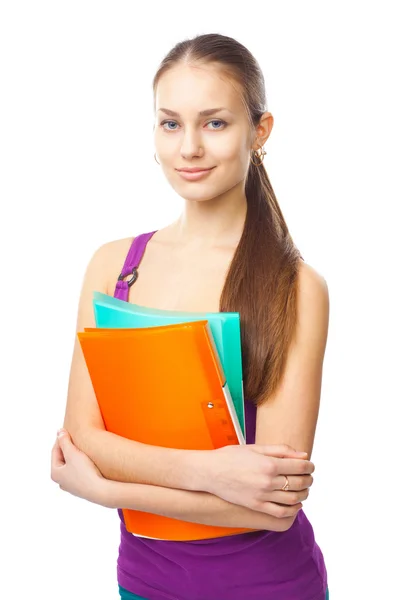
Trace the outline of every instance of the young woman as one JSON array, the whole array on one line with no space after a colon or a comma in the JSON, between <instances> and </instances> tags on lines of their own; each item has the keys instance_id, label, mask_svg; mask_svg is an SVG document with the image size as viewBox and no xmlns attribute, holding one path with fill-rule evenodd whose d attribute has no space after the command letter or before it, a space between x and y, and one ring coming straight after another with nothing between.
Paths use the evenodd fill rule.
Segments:
<instances>
[{"instance_id":1,"label":"young woman","mask_svg":"<svg viewBox=\"0 0 400 600\"><path fill-rule=\"evenodd\" d=\"M235 39L217 34L207 34L177 44L163 60L154 78L155 156L172 188L184 199L184 209L178 220L159 230L105 244L96 250L87 268L79 303L77 332L95 325L91 296L95 289L138 304L164 309L195 311L239 311L241 316L247 445L198 452L161 448L128 440L105 430L78 340L73 353L63 434L56 441L52 451L52 478L63 490L108 507L138 509L198 523L251 528L253 532L209 540L180 542L146 539L128 533L120 514L121 540L118 561L118 585L121 599L174 600L324 600L328 597L327 574L322 553L314 538L313 529L302 508L313 480L314 464L310 461L319 410L322 370L328 330L329 300L325 278L303 260L292 239L264 167L264 146L273 126L273 116L267 111L263 76L253 55Z\"/></svg>"}]
</instances>

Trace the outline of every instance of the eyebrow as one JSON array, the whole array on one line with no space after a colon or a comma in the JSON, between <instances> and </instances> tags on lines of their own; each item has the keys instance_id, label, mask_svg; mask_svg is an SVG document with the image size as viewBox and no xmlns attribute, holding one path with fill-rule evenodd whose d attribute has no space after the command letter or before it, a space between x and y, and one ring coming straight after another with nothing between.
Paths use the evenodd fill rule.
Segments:
<instances>
[{"instance_id":1,"label":"eyebrow","mask_svg":"<svg viewBox=\"0 0 400 600\"><path fill-rule=\"evenodd\" d=\"M217 108L213 108L201 111L198 114L201 116L209 116L223 110L230 110L223 107L219 107ZM180 117L180 114L176 112L169 109L163 108L159 108L158 110L163 112L170 116L179 117Z\"/></svg>"}]
</instances>

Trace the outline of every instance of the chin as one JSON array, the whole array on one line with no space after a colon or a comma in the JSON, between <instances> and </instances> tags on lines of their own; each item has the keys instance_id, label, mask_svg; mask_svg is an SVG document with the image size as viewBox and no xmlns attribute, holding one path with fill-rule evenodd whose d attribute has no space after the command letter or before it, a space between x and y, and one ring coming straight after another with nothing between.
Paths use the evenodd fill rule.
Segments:
<instances>
[{"instance_id":1,"label":"chin","mask_svg":"<svg viewBox=\"0 0 400 600\"><path fill-rule=\"evenodd\" d=\"M174 188L175 192L180 196L186 200L191 201L203 202L211 200L222 193L214 190L210 190L205 187L201 188L200 185L197 190L191 189L185 186L183 186L178 188Z\"/></svg>"}]
</instances>

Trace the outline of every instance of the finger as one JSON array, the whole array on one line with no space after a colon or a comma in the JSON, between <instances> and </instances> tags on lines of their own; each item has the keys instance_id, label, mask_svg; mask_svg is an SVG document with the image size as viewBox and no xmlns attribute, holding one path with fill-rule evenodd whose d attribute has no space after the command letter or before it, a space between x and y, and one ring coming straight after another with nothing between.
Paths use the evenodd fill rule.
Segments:
<instances>
[{"instance_id":1,"label":"finger","mask_svg":"<svg viewBox=\"0 0 400 600\"><path fill-rule=\"evenodd\" d=\"M292 506L285 505L281 505L277 503L273 502L264 502L259 504L258 510L266 513L278 518L282 518L291 517L295 516L302 507L302 503L298 503Z\"/></svg>"},{"instance_id":2,"label":"finger","mask_svg":"<svg viewBox=\"0 0 400 600\"><path fill-rule=\"evenodd\" d=\"M309 488L298 491L275 491L267 495L265 500L273 502L284 505L293 506L299 503L301 503L308 498L309 494Z\"/></svg>"},{"instance_id":3,"label":"finger","mask_svg":"<svg viewBox=\"0 0 400 600\"><path fill-rule=\"evenodd\" d=\"M289 490L281 490L286 483L286 479L284 475L278 475L272 479L273 489L285 493L289 491L298 491L308 489L312 485L313 481L312 475L292 475L288 478L289 482Z\"/></svg>"},{"instance_id":4,"label":"finger","mask_svg":"<svg viewBox=\"0 0 400 600\"><path fill-rule=\"evenodd\" d=\"M72 442L69 434L66 430L62 429L60 429L57 433L57 439L59 446L64 454L65 460L68 460L68 457L72 451Z\"/></svg>"},{"instance_id":5,"label":"finger","mask_svg":"<svg viewBox=\"0 0 400 600\"><path fill-rule=\"evenodd\" d=\"M51 454L51 463L52 467L56 467L63 466L65 463L65 459L62 450L59 445L58 438L53 446Z\"/></svg>"},{"instance_id":6,"label":"finger","mask_svg":"<svg viewBox=\"0 0 400 600\"><path fill-rule=\"evenodd\" d=\"M286 444L271 444L269 445L253 444L253 449L260 453L265 454L270 456L281 457L294 456L298 457L300 456L303 458L309 455L307 452L299 451L295 449L291 446Z\"/></svg>"},{"instance_id":7,"label":"finger","mask_svg":"<svg viewBox=\"0 0 400 600\"><path fill-rule=\"evenodd\" d=\"M277 458L271 457L271 461L274 463L278 473L280 474L291 475L312 474L315 469L315 465L310 461L298 458Z\"/></svg>"}]
</instances>

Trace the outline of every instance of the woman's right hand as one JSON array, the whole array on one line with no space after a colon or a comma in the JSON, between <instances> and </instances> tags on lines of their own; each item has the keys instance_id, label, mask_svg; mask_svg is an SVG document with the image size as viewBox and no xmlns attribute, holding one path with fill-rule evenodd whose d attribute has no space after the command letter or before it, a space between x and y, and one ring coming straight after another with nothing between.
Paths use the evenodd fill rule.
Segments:
<instances>
[{"instance_id":1,"label":"woman's right hand","mask_svg":"<svg viewBox=\"0 0 400 600\"><path fill-rule=\"evenodd\" d=\"M227 446L211 451L202 457L206 459L205 478L203 490L219 497L231 503L269 514L279 518L291 517L297 514L301 507L301 501L306 499L313 481L311 474L315 469L314 463L305 459L306 453L299 453L286 444L273 445L249 444ZM280 490L286 482L285 475L289 478L289 491Z\"/></svg>"}]
</instances>

